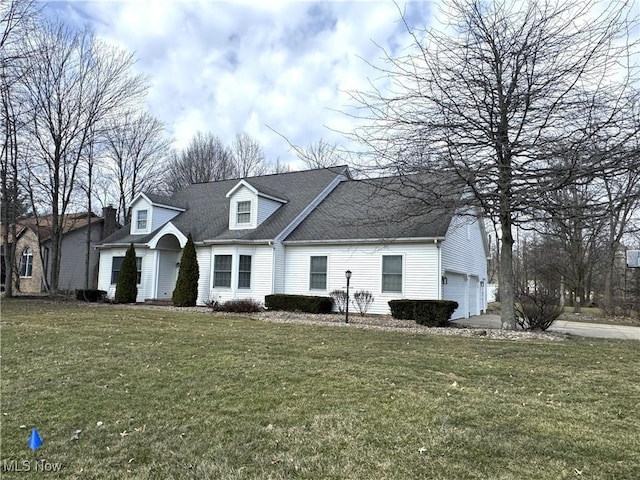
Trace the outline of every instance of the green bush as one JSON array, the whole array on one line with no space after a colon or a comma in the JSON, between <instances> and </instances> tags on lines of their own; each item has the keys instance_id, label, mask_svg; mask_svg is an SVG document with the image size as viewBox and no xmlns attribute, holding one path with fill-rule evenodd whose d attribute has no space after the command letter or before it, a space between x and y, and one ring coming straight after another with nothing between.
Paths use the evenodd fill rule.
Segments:
<instances>
[{"instance_id":1,"label":"green bush","mask_svg":"<svg viewBox=\"0 0 640 480\"><path fill-rule=\"evenodd\" d=\"M128 248L121 266L116 286L115 299L115 303L135 303L137 296L137 263L135 249L132 242L129 248Z\"/></svg>"},{"instance_id":2,"label":"green bush","mask_svg":"<svg viewBox=\"0 0 640 480\"><path fill-rule=\"evenodd\" d=\"M265 296L265 306L269 309L275 310L298 311L309 313L331 313L333 306L333 300L329 297L300 295L278 294L274 294Z\"/></svg>"},{"instance_id":3,"label":"green bush","mask_svg":"<svg viewBox=\"0 0 640 480\"><path fill-rule=\"evenodd\" d=\"M263 311L264 309L261 303L251 299L235 299L237 300L232 300L222 303L215 301L206 302L206 305L214 311L237 313L253 313Z\"/></svg>"},{"instance_id":4,"label":"green bush","mask_svg":"<svg viewBox=\"0 0 640 480\"><path fill-rule=\"evenodd\" d=\"M434 327L442 327L447 325L451 316L458 306L458 302L446 300L421 300L403 299L401 300L392 300L388 302L393 317L397 319L414 320L419 324Z\"/></svg>"},{"instance_id":5,"label":"green bush","mask_svg":"<svg viewBox=\"0 0 640 480\"><path fill-rule=\"evenodd\" d=\"M190 234L183 250L179 271L175 289L173 292L172 299L175 306L184 307L195 306L198 293L199 267L194 244Z\"/></svg>"},{"instance_id":6,"label":"green bush","mask_svg":"<svg viewBox=\"0 0 640 480\"><path fill-rule=\"evenodd\" d=\"M106 291L94 289L76 289L76 299L81 301L94 302L103 301L107 295Z\"/></svg>"}]
</instances>

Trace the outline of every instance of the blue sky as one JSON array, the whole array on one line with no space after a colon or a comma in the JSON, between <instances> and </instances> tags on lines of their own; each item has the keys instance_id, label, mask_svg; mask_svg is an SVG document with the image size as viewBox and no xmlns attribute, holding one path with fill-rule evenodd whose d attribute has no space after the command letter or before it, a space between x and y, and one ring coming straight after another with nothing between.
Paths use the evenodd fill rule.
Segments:
<instances>
[{"instance_id":1,"label":"blue sky","mask_svg":"<svg viewBox=\"0 0 640 480\"><path fill-rule=\"evenodd\" d=\"M353 120L340 112L348 112L351 104L345 91L369 89L368 82L378 76L368 63L381 64L381 47L391 52L400 52L410 41L395 4L390 1L332 1L328 2L252 0L223 1L137 0L43 1L45 15L58 17L71 24L90 24L99 37L135 53L138 60L136 68L149 77L151 87L148 98L150 111L166 124L177 148L185 146L196 131L210 131L229 143L237 133L246 132L263 144L268 161L294 162L295 157L284 140L271 130L276 130L298 146L322 139L343 144L344 138L331 130L350 131ZM412 25L425 28L434 9L432 1L413 1L398 4Z\"/></svg>"}]
</instances>

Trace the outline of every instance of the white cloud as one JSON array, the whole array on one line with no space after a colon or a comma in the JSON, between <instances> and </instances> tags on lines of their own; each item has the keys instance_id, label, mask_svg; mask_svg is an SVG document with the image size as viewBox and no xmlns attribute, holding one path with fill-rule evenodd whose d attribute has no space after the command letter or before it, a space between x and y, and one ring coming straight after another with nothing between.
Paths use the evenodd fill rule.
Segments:
<instances>
[{"instance_id":1,"label":"white cloud","mask_svg":"<svg viewBox=\"0 0 640 480\"><path fill-rule=\"evenodd\" d=\"M349 130L351 119L339 113L349 108L344 90L367 89L368 78L377 75L366 62L378 63L382 53L376 43L394 54L409 41L396 6L390 1L314 2L194 1L95 1L57 2L50 5L50 10L77 24L89 22L100 37L134 52L139 60L136 68L149 76L151 85L148 100L152 112L168 125L177 147L185 146L196 131L211 131L229 143L237 133L245 131L262 143L270 160L294 160L287 144L270 127L297 144L304 145L322 139L343 143L343 138L324 127ZM414 2L407 7L408 18L424 21L429 6L427 2Z\"/></svg>"}]
</instances>

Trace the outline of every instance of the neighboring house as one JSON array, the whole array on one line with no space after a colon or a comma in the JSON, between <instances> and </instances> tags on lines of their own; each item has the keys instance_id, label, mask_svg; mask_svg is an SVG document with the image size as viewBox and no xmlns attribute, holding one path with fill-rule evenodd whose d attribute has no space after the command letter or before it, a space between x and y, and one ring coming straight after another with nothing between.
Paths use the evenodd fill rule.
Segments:
<instances>
[{"instance_id":1,"label":"neighboring house","mask_svg":"<svg viewBox=\"0 0 640 480\"><path fill-rule=\"evenodd\" d=\"M345 270L351 270L350 291L368 290L376 297L369 313L389 313L388 300L401 298L457 300L459 304L453 318L479 314L486 309L487 245L482 224L475 215L461 215L425 208L425 196L403 183L401 177L367 180L352 180L345 166L192 185L169 198L142 193L131 204L131 223L100 243L99 287L113 298L122 260L129 245L134 243L138 264L138 301L171 298L178 272L182 250L190 233L194 241L200 270L198 303L248 298L263 302L266 294L280 293L328 296L332 290L346 288Z\"/></svg>"},{"instance_id":2,"label":"neighboring house","mask_svg":"<svg viewBox=\"0 0 640 480\"><path fill-rule=\"evenodd\" d=\"M103 210L102 218L92 213L89 219L86 213L65 214L63 222L63 230L59 284L59 290L71 290L85 288L87 267L87 232L89 223L91 223L91 230L89 272L89 288L95 288L97 281L97 270L99 255L95 245L118 228L115 217L115 209L108 207ZM15 240L16 244L14 265L15 275L13 282L14 294L18 295L43 293L49 283L51 263L51 216L24 217L18 221ZM4 245L2 245L2 285L6 281L4 267Z\"/></svg>"}]
</instances>

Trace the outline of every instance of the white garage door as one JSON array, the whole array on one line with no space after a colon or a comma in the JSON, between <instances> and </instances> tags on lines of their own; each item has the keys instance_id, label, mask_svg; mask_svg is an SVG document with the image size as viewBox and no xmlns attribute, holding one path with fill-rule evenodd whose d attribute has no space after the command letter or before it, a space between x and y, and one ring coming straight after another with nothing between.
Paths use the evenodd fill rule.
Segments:
<instances>
[{"instance_id":1,"label":"white garage door","mask_svg":"<svg viewBox=\"0 0 640 480\"><path fill-rule=\"evenodd\" d=\"M466 318L467 314L466 291L466 275L447 272L445 274L446 282L443 286L443 299L455 301L458 303L458 307L452 315L451 319Z\"/></svg>"},{"instance_id":2,"label":"white garage door","mask_svg":"<svg viewBox=\"0 0 640 480\"><path fill-rule=\"evenodd\" d=\"M458 307L454 312L451 319L465 318L471 316L480 314L480 285L479 278L474 276L468 277L466 275L449 272L445 272L447 283L443 285L443 299L457 301Z\"/></svg>"}]
</instances>

